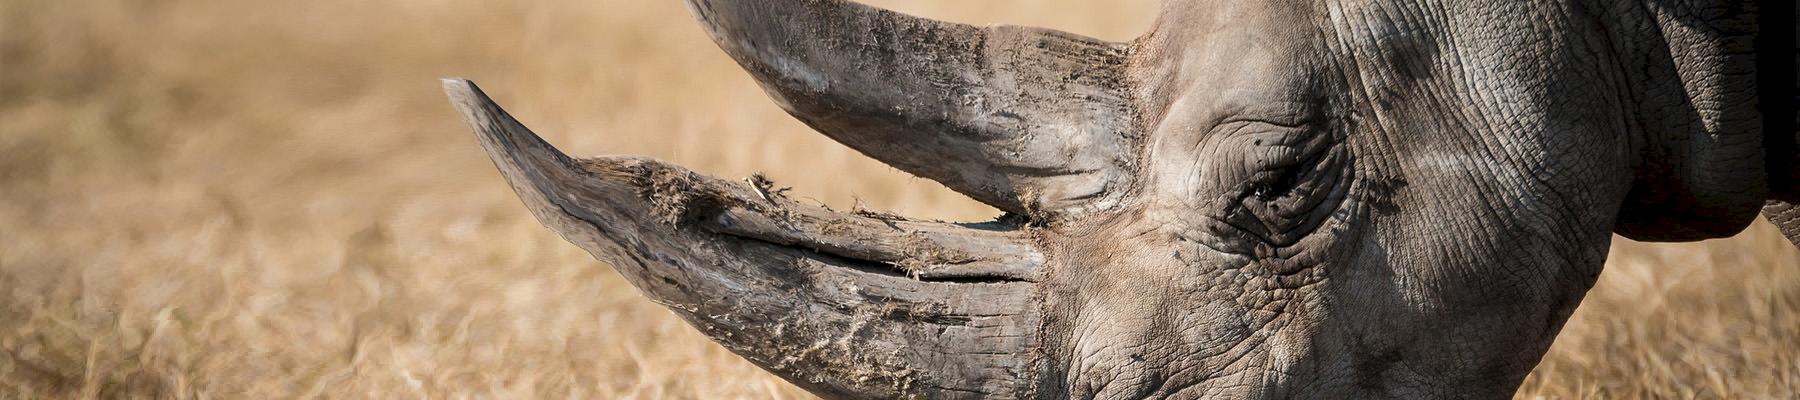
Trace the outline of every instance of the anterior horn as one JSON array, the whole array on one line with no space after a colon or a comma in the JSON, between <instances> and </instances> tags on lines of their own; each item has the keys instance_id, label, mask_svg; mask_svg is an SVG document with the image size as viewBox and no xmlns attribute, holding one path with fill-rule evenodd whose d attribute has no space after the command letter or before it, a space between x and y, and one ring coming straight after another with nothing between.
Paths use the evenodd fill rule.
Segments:
<instances>
[{"instance_id":1,"label":"anterior horn","mask_svg":"<svg viewBox=\"0 0 1800 400\"><path fill-rule=\"evenodd\" d=\"M1125 72L1129 56L1128 46L1051 30L1012 26L978 27L918 18L842 0L687 0L688 6L718 44L752 74L781 106L814 129L863 153L912 174L932 179L954 190L1005 211L1039 217L1054 217L1109 205L1123 191L1130 174L1138 118Z\"/></svg>"},{"instance_id":2,"label":"anterior horn","mask_svg":"<svg viewBox=\"0 0 1800 400\"><path fill-rule=\"evenodd\" d=\"M567 157L511 117L469 81L450 78L443 86L507 181L540 221L597 258L611 264L627 281L730 350L804 388L829 397L876 398L1015 398L1028 396L1040 320L1039 308L1032 301L1044 258L1017 224L994 223L978 227L848 215L799 203L761 189L704 176L652 159L624 157L577 160Z\"/></svg>"}]
</instances>

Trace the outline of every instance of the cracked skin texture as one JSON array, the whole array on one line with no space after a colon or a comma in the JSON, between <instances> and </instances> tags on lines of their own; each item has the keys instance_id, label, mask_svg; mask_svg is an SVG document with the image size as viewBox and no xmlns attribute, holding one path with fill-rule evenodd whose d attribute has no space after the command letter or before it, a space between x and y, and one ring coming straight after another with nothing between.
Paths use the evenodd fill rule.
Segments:
<instances>
[{"instance_id":1,"label":"cracked skin texture","mask_svg":"<svg viewBox=\"0 0 1800 400\"><path fill-rule=\"evenodd\" d=\"M1645 240L1692 240L1733 235L1755 218L1784 164L1770 163L1756 87L1756 8L1749 3L1709 7L1678 1L1166 2L1154 30L1131 43L1112 43L1034 28L965 26L907 16L839 0L688 1L707 32L788 111L822 133L879 160L1010 212L992 223L956 224L852 213L796 203L764 188L709 178L652 160L616 157L574 162L542 141L464 80L445 84L503 173L542 221L619 270L645 292L733 351L815 393L829 397L1036 398L1500 398L1515 391L1598 276L1613 232ZM1792 233L1790 211L1775 204L1769 212Z\"/></svg>"}]
</instances>

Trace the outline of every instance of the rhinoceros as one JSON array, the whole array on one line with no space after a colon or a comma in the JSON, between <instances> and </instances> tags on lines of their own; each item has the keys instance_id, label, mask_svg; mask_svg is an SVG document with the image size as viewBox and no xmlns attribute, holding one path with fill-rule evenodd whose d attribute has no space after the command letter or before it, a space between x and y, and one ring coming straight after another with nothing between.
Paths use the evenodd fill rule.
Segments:
<instances>
[{"instance_id":1,"label":"rhinoceros","mask_svg":"<svg viewBox=\"0 0 1800 400\"><path fill-rule=\"evenodd\" d=\"M1689 241L1735 235L1763 212L1791 239L1800 239L1791 54L1789 24L1793 3L1683 0L1165 1L1150 33L1122 44L1033 27L965 25L911 16L843 0L685 0L704 29L781 107L812 128L870 157L1002 210L991 222L946 223L797 202L764 185L709 177L656 159L626 156L573 159L539 138L468 80L446 79L445 89L503 175L537 219L615 269L638 289L726 348L808 391L830 398L1068 398L1505 397L1518 389L1601 271L1613 234L1644 241Z\"/></svg>"}]
</instances>

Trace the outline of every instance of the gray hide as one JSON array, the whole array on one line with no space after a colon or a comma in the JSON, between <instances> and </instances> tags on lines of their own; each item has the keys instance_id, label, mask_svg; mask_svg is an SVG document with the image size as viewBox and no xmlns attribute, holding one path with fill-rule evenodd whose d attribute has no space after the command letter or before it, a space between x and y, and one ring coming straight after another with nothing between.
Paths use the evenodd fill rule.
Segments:
<instances>
[{"instance_id":1,"label":"gray hide","mask_svg":"<svg viewBox=\"0 0 1800 400\"><path fill-rule=\"evenodd\" d=\"M1792 5L1689 1L1168 1L1150 33L1120 44L1037 28L971 26L918 18L840 0L687 0L687 4L710 36L797 119L862 153L1008 212L991 222L955 224L837 211L788 199L765 188L708 177L659 161L635 157L569 158L533 134L467 80L445 80L445 88L507 180L537 217L710 337L758 365L826 398L1041 398L1508 397L1535 365L1601 270L1613 232L1645 240L1695 240L1735 235L1763 210L1793 238L1797 222L1790 72L1772 73L1791 58L1792 42L1756 29L1793 16Z\"/></svg>"}]
</instances>

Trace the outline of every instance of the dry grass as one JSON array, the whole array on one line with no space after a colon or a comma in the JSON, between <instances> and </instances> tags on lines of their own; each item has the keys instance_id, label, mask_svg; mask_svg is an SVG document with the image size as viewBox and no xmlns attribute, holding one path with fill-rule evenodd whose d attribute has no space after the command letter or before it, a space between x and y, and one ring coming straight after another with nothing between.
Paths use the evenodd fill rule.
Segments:
<instances>
[{"instance_id":1,"label":"dry grass","mask_svg":"<svg viewBox=\"0 0 1800 400\"><path fill-rule=\"evenodd\" d=\"M217 0L20 0L0 2L0 397L401 397L793 398L805 395L725 352L641 297L612 272L535 223L511 195L437 91L437 76L472 76L550 139L576 154L645 153L724 177L762 171L801 194L844 208L858 199L874 207L939 218L983 218L993 211L862 158L784 117L700 32L676 1L589 0L490 5L486 2L336 0L248 2ZM1530 397L1795 397L1800 379L1800 256L1761 224L1737 239L1679 246L1621 243L1600 283L1521 394ZM966 21L1048 25L1112 39L1125 39L1148 23L1150 0L1123 5L1076 0L940 1L878 2L904 10Z\"/></svg>"}]
</instances>

